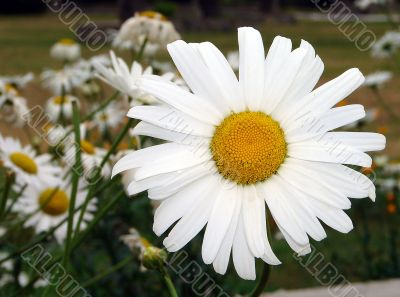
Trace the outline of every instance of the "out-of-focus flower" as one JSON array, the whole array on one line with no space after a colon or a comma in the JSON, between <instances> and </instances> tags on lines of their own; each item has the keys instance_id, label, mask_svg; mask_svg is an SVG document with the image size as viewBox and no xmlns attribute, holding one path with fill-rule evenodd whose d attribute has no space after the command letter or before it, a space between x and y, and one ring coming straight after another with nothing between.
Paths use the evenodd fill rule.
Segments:
<instances>
[{"instance_id":1,"label":"out-of-focus flower","mask_svg":"<svg viewBox=\"0 0 400 297\"><path fill-rule=\"evenodd\" d=\"M362 10L364 10L368 8L372 5L382 5L387 3L387 0L356 0L355 5L358 8Z\"/></svg>"},{"instance_id":2,"label":"out-of-focus flower","mask_svg":"<svg viewBox=\"0 0 400 297\"><path fill-rule=\"evenodd\" d=\"M4 76L0 76L0 81L3 81L5 84L9 84L13 86L18 89L21 89L25 87L29 82L33 80L34 76L35 75L31 72L30 72L23 75Z\"/></svg>"},{"instance_id":3,"label":"out-of-focus flower","mask_svg":"<svg viewBox=\"0 0 400 297\"><path fill-rule=\"evenodd\" d=\"M327 236L319 219L340 232L347 233L354 227L351 220L343 210L352 207L349 198L376 198L375 187L369 178L343 164L370 167L373 159L364 152L382 150L385 146L385 136L375 133L332 131L365 116L364 108L360 105L333 107L363 83L364 77L358 69L351 69L333 80L313 90L323 71L323 63L309 43L303 40L299 48L292 50L292 41L279 36L274 39L266 58L261 34L253 28L239 28L239 81L222 53L212 43L188 44L181 40L168 44L168 50L178 69L193 93L188 92L170 82L152 77L143 77L139 87L167 105L147 106L136 106L130 109L128 116L142 121L134 128L135 134L159 138L169 142L133 152L122 158L113 168L113 175L133 169L132 195L148 188L149 199L163 200L155 214L153 230L159 236L173 226L163 244L171 253L181 249L205 227L202 248L202 258L207 265L212 263L215 271L222 274L226 273L231 253L236 271L243 279L255 279L255 257L273 265L281 264L268 242L265 213L266 202L275 221L290 247L301 256L311 252L309 237L319 241Z\"/></svg>"},{"instance_id":4,"label":"out-of-focus flower","mask_svg":"<svg viewBox=\"0 0 400 297\"><path fill-rule=\"evenodd\" d=\"M382 87L384 84L385 83L391 79L393 75L390 71L377 71L366 76L365 79L364 84L362 85L374 88Z\"/></svg>"},{"instance_id":5,"label":"out-of-focus flower","mask_svg":"<svg viewBox=\"0 0 400 297\"><path fill-rule=\"evenodd\" d=\"M383 167L388 163L389 159L387 155L376 155L378 156L374 156L373 160L375 164L379 167Z\"/></svg>"},{"instance_id":6,"label":"out-of-focus flower","mask_svg":"<svg viewBox=\"0 0 400 297\"><path fill-rule=\"evenodd\" d=\"M76 97L71 95L67 95L61 96L62 95L58 95L53 97L52 97L47 101L46 106L46 111L48 116L51 121L56 122L60 119L61 114L62 112L62 115L63 119L71 119L72 117L73 112L72 103L75 102L79 103L79 99Z\"/></svg>"},{"instance_id":7,"label":"out-of-focus flower","mask_svg":"<svg viewBox=\"0 0 400 297\"><path fill-rule=\"evenodd\" d=\"M227 56L227 60L234 71L238 71L239 69L239 52L237 51L230 51L232 52L228 52Z\"/></svg>"},{"instance_id":8,"label":"out-of-focus flower","mask_svg":"<svg viewBox=\"0 0 400 297\"><path fill-rule=\"evenodd\" d=\"M378 58L386 58L391 56L395 53L396 53L400 46L400 32L394 31L388 31L379 39L373 44L371 51L372 56Z\"/></svg>"},{"instance_id":9,"label":"out-of-focus flower","mask_svg":"<svg viewBox=\"0 0 400 297\"><path fill-rule=\"evenodd\" d=\"M99 112L96 113L93 119L94 126L97 127L100 131L104 131L108 128L113 128L117 127L121 123L127 113L123 110L122 110L118 103L112 102L108 105L108 106Z\"/></svg>"},{"instance_id":10,"label":"out-of-focus flower","mask_svg":"<svg viewBox=\"0 0 400 297\"><path fill-rule=\"evenodd\" d=\"M57 225L67 217L70 202L71 184L69 177L63 179L59 179L55 182L47 182L38 187L30 184L16 203L12 210L30 216L23 225L26 227L33 227L37 233L44 232ZM96 197L90 200L84 214L81 226L81 231L85 228L88 222L93 218L93 214L96 210ZM76 202L75 207L78 208L83 204L87 195L87 185L82 178L79 182L79 188L76 197ZM55 237L58 242L62 243L66 236L67 223L66 222L54 232ZM74 214L75 229L80 215L80 210Z\"/></svg>"},{"instance_id":11,"label":"out-of-focus flower","mask_svg":"<svg viewBox=\"0 0 400 297\"><path fill-rule=\"evenodd\" d=\"M60 60L64 62L71 62L75 61L79 59L81 55L81 49L79 44L77 44L74 40L67 38L63 38L65 39L61 39L51 47L50 52L51 57L55 59Z\"/></svg>"},{"instance_id":12,"label":"out-of-focus flower","mask_svg":"<svg viewBox=\"0 0 400 297\"><path fill-rule=\"evenodd\" d=\"M26 99L17 95L10 100L6 100L0 107L0 119L6 122L11 124L16 127L20 128L24 126L30 118L29 110Z\"/></svg>"},{"instance_id":13,"label":"out-of-focus flower","mask_svg":"<svg viewBox=\"0 0 400 297\"><path fill-rule=\"evenodd\" d=\"M388 203L387 206L387 212L392 215L396 213L397 212L397 208L396 204L392 203Z\"/></svg>"},{"instance_id":14,"label":"out-of-focus flower","mask_svg":"<svg viewBox=\"0 0 400 297\"><path fill-rule=\"evenodd\" d=\"M77 68L66 66L60 70L53 70L49 69L42 72L41 77L44 86L52 91L56 95L60 95L64 92L65 93L69 93L75 88L81 85L81 84L86 78L86 73L83 73Z\"/></svg>"},{"instance_id":15,"label":"out-of-focus flower","mask_svg":"<svg viewBox=\"0 0 400 297\"><path fill-rule=\"evenodd\" d=\"M37 155L34 149L29 145L23 147L19 141L10 137L4 137L0 136L0 158L3 162L5 167L9 168L16 173L16 183L21 186L26 184L39 186L45 182L57 182L61 169L57 166L53 165L51 161L51 156L47 154Z\"/></svg>"},{"instance_id":16,"label":"out-of-focus flower","mask_svg":"<svg viewBox=\"0 0 400 297\"><path fill-rule=\"evenodd\" d=\"M141 255L145 250L146 248L151 246L151 244L143 237L140 234L135 228L130 228L129 230L129 234L123 235L119 238L123 241L125 245L127 245L130 250L135 253L139 252Z\"/></svg>"},{"instance_id":17,"label":"out-of-focus flower","mask_svg":"<svg viewBox=\"0 0 400 297\"><path fill-rule=\"evenodd\" d=\"M159 46L163 48L169 43L180 38L179 34L175 29L174 25L168 19L158 12L150 11L136 12L134 16L130 18L123 23L118 33L113 40L113 46L120 48L127 48L139 50L145 38L153 46Z\"/></svg>"}]
</instances>

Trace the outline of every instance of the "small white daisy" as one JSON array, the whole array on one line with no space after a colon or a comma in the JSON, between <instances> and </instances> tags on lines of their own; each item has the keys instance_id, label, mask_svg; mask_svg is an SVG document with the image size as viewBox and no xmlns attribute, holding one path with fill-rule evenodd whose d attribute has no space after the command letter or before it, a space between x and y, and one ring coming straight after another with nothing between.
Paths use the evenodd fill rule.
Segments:
<instances>
[{"instance_id":1,"label":"small white daisy","mask_svg":"<svg viewBox=\"0 0 400 297\"><path fill-rule=\"evenodd\" d=\"M0 119L16 127L21 128L27 123L30 118L29 110L26 99L17 95L10 100L6 100L0 107Z\"/></svg>"},{"instance_id":2,"label":"small white daisy","mask_svg":"<svg viewBox=\"0 0 400 297\"><path fill-rule=\"evenodd\" d=\"M115 102L111 102L108 106L99 112L96 113L93 119L93 123L95 127L97 127L100 131L104 131L108 129L109 128L115 128L122 123L126 113L124 110L122 110L119 104Z\"/></svg>"},{"instance_id":3,"label":"small white daisy","mask_svg":"<svg viewBox=\"0 0 400 297\"><path fill-rule=\"evenodd\" d=\"M390 57L394 54L396 53L400 46L400 32L394 31L388 31L379 39L374 43L371 49L371 53L373 57L378 58L386 58Z\"/></svg>"},{"instance_id":4,"label":"small white daisy","mask_svg":"<svg viewBox=\"0 0 400 297\"><path fill-rule=\"evenodd\" d=\"M81 55L81 49L79 44L77 44L74 40L67 38L63 38L65 39L61 39L51 47L50 52L51 57L55 59L60 60L64 62L71 62L75 61L79 59Z\"/></svg>"},{"instance_id":5,"label":"small white daisy","mask_svg":"<svg viewBox=\"0 0 400 297\"><path fill-rule=\"evenodd\" d=\"M45 183L38 187L30 183L16 203L13 209L18 212L30 216L23 225L26 227L33 227L36 233L45 232L57 225L67 217L70 204L70 197L72 185L69 178L62 179L64 180L59 179L55 181ZM79 208L84 203L88 190L87 185L82 178L79 182L79 187L76 198L75 208ZM93 218L93 214L96 210L96 198L92 198L88 205L82 221L81 230L85 228L88 222ZM55 231L54 235L58 243L62 243L66 237L67 225L66 221L62 226ZM74 229L76 228L81 211L77 211L74 216Z\"/></svg>"},{"instance_id":6,"label":"small white daisy","mask_svg":"<svg viewBox=\"0 0 400 297\"><path fill-rule=\"evenodd\" d=\"M17 89L21 89L23 88L30 82L34 79L34 74L31 72L30 72L23 75L4 76L0 76L0 81L2 81L6 84L9 84L13 86Z\"/></svg>"},{"instance_id":7,"label":"small white daisy","mask_svg":"<svg viewBox=\"0 0 400 297\"><path fill-rule=\"evenodd\" d=\"M51 161L51 156L48 154L37 155L34 149L30 145L24 146L17 140L10 137L5 137L0 136L0 158L5 166L16 172L16 183L21 186L25 185L25 184L38 186L46 181L53 182L57 182L61 169L57 166L53 165Z\"/></svg>"},{"instance_id":8,"label":"small white daisy","mask_svg":"<svg viewBox=\"0 0 400 297\"><path fill-rule=\"evenodd\" d=\"M46 111L48 116L51 121L56 122L60 119L61 113L62 113L63 120L64 119L71 119L72 117L73 112L72 103L75 102L79 103L79 99L77 97L70 95L66 95L62 96L60 95L59 95L51 97L47 102L46 105Z\"/></svg>"},{"instance_id":9,"label":"small white daisy","mask_svg":"<svg viewBox=\"0 0 400 297\"><path fill-rule=\"evenodd\" d=\"M65 93L69 93L75 88L80 86L86 77L85 72L83 76L79 69L71 67L66 66L60 70L53 70L49 69L42 72L41 77L43 84L43 86L47 88L52 91L56 95L60 95L64 92Z\"/></svg>"},{"instance_id":10,"label":"small white daisy","mask_svg":"<svg viewBox=\"0 0 400 297\"><path fill-rule=\"evenodd\" d=\"M374 5L382 5L387 3L387 0L356 0L355 5L357 7L362 10L369 8L369 6Z\"/></svg>"},{"instance_id":11,"label":"small white daisy","mask_svg":"<svg viewBox=\"0 0 400 297\"><path fill-rule=\"evenodd\" d=\"M135 128L135 134L159 138L169 142L133 152L121 159L113 168L113 175L128 170L135 170L129 188L132 195L147 189L149 198L163 201L155 213L153 229L158 236L171 229L163 242L168 251L175 252L183 247L205 227L201 254L206 264L213 264L215 271L222 274L226 272L231 252L236 270L243 279L255 279L255 257L275 266L280 262L273 252L268 241L266 223L266 203L276 223L290 247L301 256L310 252L309 236L317 241L327 236L319 220L340 232L347 233L353 228L352 222L343 210L352 207L349 198L375 198L375 187L367 177L343 164L369 167L373 160L365 152L379 150L385 148L385 136L374 133L350 132L330 132L363 117L365 113L362 105L334 106L363 83L364 78L358 69L350 69L337 78L313 90L323 71L323 63L309 43L303 40L299 48L292 50L291 40L276 36L265 58L263 42L260 33L252 28L240 28L238 32L239 46L239 80L222 53L212 43L189 44L179 40L168 45L168 50L177 67L193 93L188 92L171 83L155 78L142 79L141 88L166 104L157 106L136 106L129 111L128 116L142 121Z\"/></svg>"},{"instance_id":12,"label":"small white daisy","mask_svg":"<svg viewBox=\"0 0 400 297\"><path fill-rule=\"evenodd\" d=\"M389 71L377 71L366 76L365 79L364 84L362 85L374 88L382 87L383 85L393 77L393 74Z\"/></svg>"},{"instance_id":13,"label":"small white daisy","mask_svg":"<svg viewBox=\"0 0 400 297\"><path fill-rule=\"evenodd\" d=\"M158 12L150 11L136 12L135 15L127 20L122 24L120 29L113 41L113 46L120 48L138 48L143 42L144 38L147 38L148 42L153 45L157 45L164 48L167 44L180 38L179 34L175 29L173 24L164 16Z\"/></svg>"}]
</instances>

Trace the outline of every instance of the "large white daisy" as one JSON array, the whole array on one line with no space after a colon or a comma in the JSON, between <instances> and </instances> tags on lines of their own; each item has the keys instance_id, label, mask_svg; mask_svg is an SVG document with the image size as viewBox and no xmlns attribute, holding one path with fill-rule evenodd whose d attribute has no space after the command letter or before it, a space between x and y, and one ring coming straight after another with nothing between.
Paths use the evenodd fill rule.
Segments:
<instances>
[{"instance_id":1,"label":"large white daisy","mask_svg":"<svg viewBox=\"0 0 400 297\"><path fill-rule=\"evenodd\" d=\"M168 49L177 67L193 93L188 92L170 83L153 76L141 81L141 88L166 104L161 106L138 106L131 109L127 116L142 120L135 128L135 134L159 138L169 142L133 152L120 160L113 168L114 175L127 170L135 170L128 189L131 195L147 189L149 198L163 201L155 213L153 230L159 236L174 225L163 242L168 251L174 252L182 248L205 227L202 249L204 263L212 264L218 273L226 273L231 251L236 272L244 279L255 279L255 258L260 258L266 262L275 265L280 263L272 250L267 238L266 217L266 204L281 232L292 249L301 255L310 252L309 236L318 241L327 236L319 220L344 234L352 229L352 222L343 210L351 207L349 198L375 197L375 187L367 177L343 164L369 167L372 159L364 152L384 149L385 137L374 133L329 132L363 117L365 113L362 105L334 106L363 83L364 78L358 69L351 69L333 80L313 90L323 71L323 63L309 43L303 40L299 48L292 50L291 40L279 36L274 39L266 57L260 32L252 28L240 28L238 32L240 56L239 80L222 53L212 43L188 44L180 40L168 45Z\"/></svg>"},{"instance_id":2,"label":"large white daisy","mask_svg":"<svg viewBox=\"0 0 400 297\"><path fill-rule=\"evenodd\" d=\"M38 155L30 145L24 146L17 140L10 137L4 137L0 136L0 158L5 166L16 172L16 183L21 186L27 184L40 185L47 181L51 182L55 182L58 180L61 168L51 163L51 155L45 154Z\"/></svg>"},{"instance_id":3,"label":"large white daisy","mask_svg":"<svg viewBox=\"0 0 400 297\"><path fill-rule=\"evenodd\" d=\"M29 216L24 225L26 227L33 227L37 233L44 232L57 225L67 218L70 201L71 189L72 185L69 178L64 178L50 183L50 182L37 186L30 184L19 199L13 208L13 210ZM88 222L93 218L93 214L96 210L96 199L92 197L84 214L81 226L81 230L85 228ZM79 208L84 202L87 195L87 185L82 177L79 182L79 186L76 198L75 208ZM66 236L67 226L67 221L54 232L54 236L59 243L62 243ZM81 211L77 211L74 216L74 228L76 228Z\"/></svg>"}]
</instances>

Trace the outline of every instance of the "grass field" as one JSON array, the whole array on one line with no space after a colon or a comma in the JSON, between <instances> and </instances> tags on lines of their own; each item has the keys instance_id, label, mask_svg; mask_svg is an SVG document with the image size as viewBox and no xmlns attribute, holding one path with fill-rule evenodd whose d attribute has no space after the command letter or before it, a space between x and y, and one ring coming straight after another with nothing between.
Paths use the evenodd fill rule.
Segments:
<instances>
[{"instance_id":1,"label":"grass field","mask_svg":"<svg viewBox=\"0 0 400 297\"><path fill-rule=\"evenodd\" d=\"M40 74L44 67L59 67L58 63L51 60L49 56L49 48L56 41L61 38L73 36L66 26L60 22L55 15L43 15L45 16L0 17L0 75L17 74L32 71L36 74ZM365 74L382 69L393 69L394 63L389 60L383 61L371 59L369 52L360 52L335 26L328 22L309 22L291 24L280 24L267 22L260 27L267 48L275 35L281 35L292 38L296 46L302 38L312 43L325 64L325 71L322 77L322 81L326 81L335 77L351 67L358 67ZM363 227L361 223L355 222L356 230L349 236L329 231L328 238L323 244L318 244L317 249L327 255L326 263L334 262L343 274L351 276L351 280L360 280L368 278L365 274L365 262L362 249ZM282 241L277 241L274 248L286 264L273 269L270 289L283 287L287 289L306 286L319 285L316 281L295 259L286 244ZM203 32L199 33L183 32L183 38L189 41L211 41L225 51L233 50L237 48L236 32L233 28L231 32ZM387 129L388 142L387 153L393 156L400 150L400 144L396 136L396 124L391 122L382 114L374 125L371 130ZM50 95L47 91L42 90L38 76L23 95L27 98L31 105L44 102ZM395 77L382 92L396 111L400 112L398 87L400 80ZM369 107L375 107L374 98L368 89L362 88L348 98L349 103L361 103ZM382 35L387 28L384 24L372 23L368 27L378 36ZM6 134L22 133L0 123L0 131ZM91 18L100 25L105 20L110 21L111 17L95 15ZM85 49L83 55L87 58L92 54L89 50ZM236 285L233 278L228 284ZM104 48L101 52L107 52L110 48ZM217 278L221 283L225 278ZM166 54L160 58L168 59Z\"/></svg>"}]
</instances>

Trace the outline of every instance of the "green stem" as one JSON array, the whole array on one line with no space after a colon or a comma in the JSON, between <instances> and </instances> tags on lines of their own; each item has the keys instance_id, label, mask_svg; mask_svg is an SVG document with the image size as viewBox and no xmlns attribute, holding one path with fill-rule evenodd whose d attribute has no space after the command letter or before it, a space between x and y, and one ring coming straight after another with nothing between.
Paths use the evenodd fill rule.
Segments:
<instances>
[{"instance_id":1,"label":"green stem","mask_svg":"<svg viewBox=\"0 0 400 297\"><path fill-rule=\"evenodd\" d=\"M118 270L122 268L131 262L134 258L133 256L130 256L119 262L113 266L107 269L101 273L90 279L86 281L82 284L82 287L88 287L94 284L100 280L104 278Z\"/></svg>"},{"instance_id":2,"label":"green stem","mask_svg":"<svg viewBox=\"0 0 400 297\"><path fill-rule=\"evenodd\" d=\"M169 274L167 270L163 267L161 270L161 272L169 293L171 297L178 297L178 295L176 291L176 289Z\"/></svg>"},{"instance_id":3,"label":"green stem","mask_svg":"<svg viewBox=\"0 0 400 297\"><path fill-rule=\"evenodd\" d=\"M382 97L377 87L372 88L372 90L375 95L376 100L381 107L391 118L393 121L398 122L400 121L400 120L399 116L395 113L390 105L386 103L385 99Z\"/></svg>"},{"instance_id":4,"label":"green stem","mask_svg":"<svg viewBox=\"0 0 400 297\"><path fill-rule=\"evenodd\" d=\"M261 276L259 281L257 285L254 289L249 296L252 297L257 297L261 295L263 293L266 286L268 282L270 274L270 265L266 264L268 263L263 262L263 267Z\"/></svg>"},{"instance_id":5,"label":"green stem","mask_svg":"<svg viewBox=\"0 0 400 297\"><path fill-rule=\"evenodd\" d=\"M0 203L0 221L2 220L5 214L5 211L8 198L10 192L15 179L15 175L14 172L10 171L7 170L5 173L5 183L4 187L3 192Z\"/></svg>"},{"instance_id":6,"label":"green stem","mask_svg":"<svg viewBox=\"0 0 400 297\"><path fill-rule=\"evenodd\" d=\"M146 35L145 39L144 39L139 51L136 57L136 61L138 61L139 62L143 56L145 48L148 42L148 39Z\"/></svg>"},{"instance_id":7,"label":"green stem","mask_svg":"<svg viewBox=\"0 0 400 297\"><path fill-rule=\"evenodd\" d=\"M75 133L75 163L72 169L72 184L70 201L68 217L67 235L65 251L63 260L63 264L64 268L67 268L68 263L71 253L71 247L74 216L74 211L77 193L78 192L79 180L82 174L81 159L81 150L79 145L80 141L80 124L79 111L76 102L73 102L73 121Z\"/></svg>"}]
</instances>

